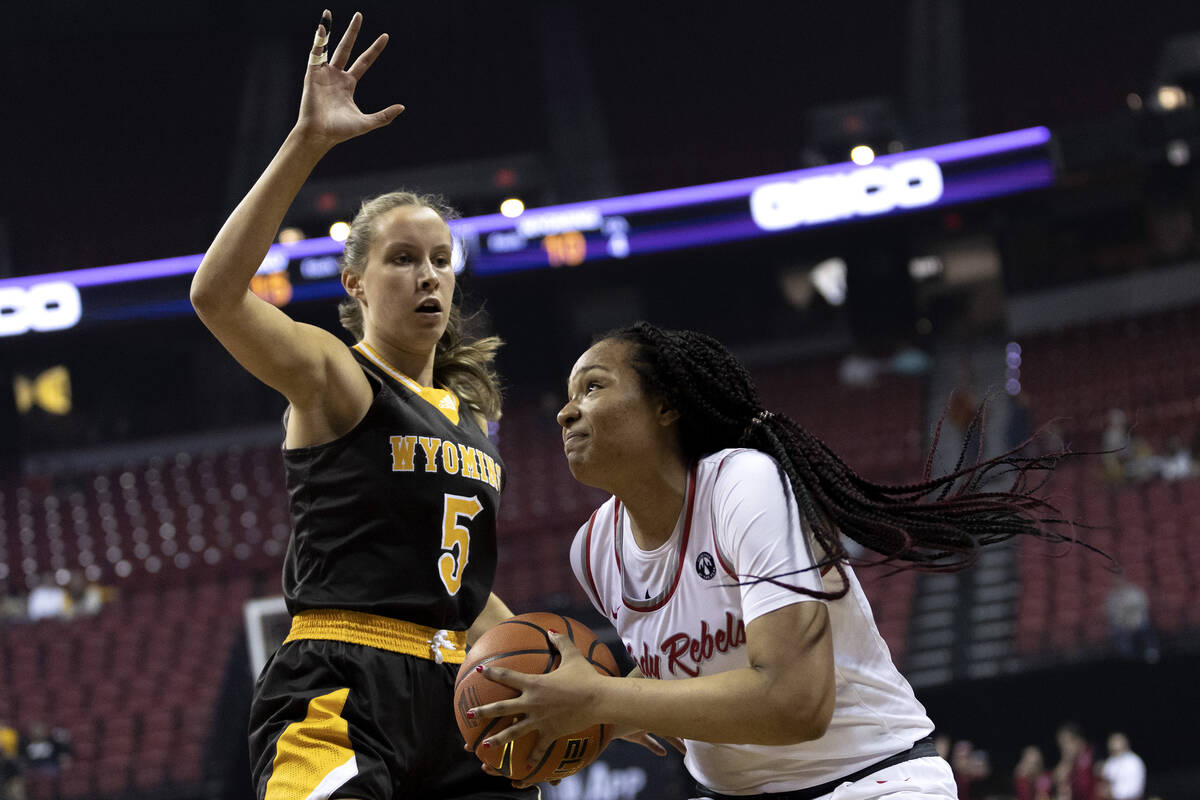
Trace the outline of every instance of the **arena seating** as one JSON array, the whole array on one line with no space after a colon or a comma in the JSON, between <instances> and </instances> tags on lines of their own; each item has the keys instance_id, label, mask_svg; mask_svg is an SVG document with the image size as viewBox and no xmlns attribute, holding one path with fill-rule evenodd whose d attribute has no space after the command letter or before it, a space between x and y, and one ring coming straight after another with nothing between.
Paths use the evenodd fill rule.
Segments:
<instances>
[{"instance_id":1,"label":"arena seating","mask_svg":"<svg viewBox=\"0 0 1200 800\"><path fill-rule=\"evenodd\" d=\"M874 384L864 387L842 385L838 378L838 359L826 358L801 365L777 365L753 370L763 406L786 414L818 436L864 477L886 483L912 480L920 474L924 453L923 413L921 383L917 378L892 375L879 376Z\"/></svg>"},{"instance_id":2,"label":"arena seating","mask_svg":"<svg viewBox=\"0 0 1200 800\"><path fill-rule=\"evenodd\" d=\"M1124 409L1136 435L1144 436L1159 450L1173 433L1188 439L1200 418L1197 402L1200 397L1200 309L1192 308L1088 325L1021 339L1021 382L1036 420L1063 418L1062 430L1077 437L1076 447L1097 445L1110 409Z\"/></svg>"},{"instance_id":3,"label":"arena seating","mask_svg":"<svg viewBox=\"0 0 1200 800\"><path fill-rule=\"evenodd\" d=\"M262 447L214 452L182 452L116 467L102 466L88 473L38 477L0 494L0 562L8 566L10 584L22 589L39 575L61 569L86 571L90 579L109 584L207 568L244 572L249 568L279 564L289 533L287 509L277 448Z\"/></svg>"},{"instance_id":4,"label":"arena seating","mask_svg":"<svg viewBox=\"0 0 1200 800\"><path fill-rule=\"evenodd\" d=\"M1200 309L1185 309L1040 335L1022 341L1021 382L1030 397L1035 420L1043 422L1057 416L1066 442L1076 450L1098 450L1110 408L1124 409L1134 437L1141 437L1158 453L1174 435L1187 444L1200 422ZM1165 635L1200 626L1200 603L1196 599L1200 570L1200 477L1172 482L1158 478L1140 483L1107 484L1095 458L1062 465L1049 491L1066 516L1097 527L1077 529L1079 539L1104 550L1118 562L1121 576L1147 591L1153 625ZM1016 644L1026 654L1090 653L1107 646L1109 632L1104 613L1105 598L1118 579L1106 559L1072 548L1049 548L1037 543L1023 544L1021 568L1022 591Z\"/></svg>"},{"instance_id":5,"label":"arena seating","mask_svg":"<svg viewBox=\"0 0 1200 800\"><path fill-rule=\"evenodd\" d=\"M241 635L241 605L252 595L249 576L225 580L179 581L124 593L96 615L0 627L0 648L6 656L0 664L0 717L25 730L33 722L64 726L70 735L73 759L61 778L61 795L69 799L117 796L164 785L187 786L202 783L215 710L234 639ZM29 800L52 797L53 786L45 777L31 780Z\"/></svg>"}]
</instances>

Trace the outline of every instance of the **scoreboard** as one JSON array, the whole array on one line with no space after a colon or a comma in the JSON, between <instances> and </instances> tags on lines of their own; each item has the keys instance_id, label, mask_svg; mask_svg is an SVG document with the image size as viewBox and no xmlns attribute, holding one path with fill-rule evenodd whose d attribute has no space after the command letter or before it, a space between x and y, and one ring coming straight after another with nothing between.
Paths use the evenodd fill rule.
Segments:
<instances>
[{"instance_id":1,"label":"scoreboard","mask_svg":"<svg viewBox=\"0 0 1200 800\"><path fill-rule=\"evenodd\" d=\"M496 213L450 221L455 243L455 269L484 277L535 269L578 267L590 263L760 237L777 236L816 227L971 202L1051 186L1056 181L1050 130L1036 127L879 157L867 166L844 163L721 182L526 210L514 219ZM191 314L187 287L203 256L188 256L0 280L0 338L113 322ZM343 245L326 237L272 246L250 288L276 306L342 295L338 259Z\"/></svg>"},{"instance_id":2,"label":"scoreboard","mask_svg":"<svg viewBox=\"0 0 1200 800\"><path fill-rule=\"evenodd\" d=\"M1050 131L1039 127L880 157L866 167L844 163L756 177L531 210L512 220L499 214L457 220L456 233L464 239L472 273L483 275L549 267L577 266L585 263L765 236L913 210L954 205L1052 185L1055 177L1050 150Z\"/></svg>"}]
</instances>

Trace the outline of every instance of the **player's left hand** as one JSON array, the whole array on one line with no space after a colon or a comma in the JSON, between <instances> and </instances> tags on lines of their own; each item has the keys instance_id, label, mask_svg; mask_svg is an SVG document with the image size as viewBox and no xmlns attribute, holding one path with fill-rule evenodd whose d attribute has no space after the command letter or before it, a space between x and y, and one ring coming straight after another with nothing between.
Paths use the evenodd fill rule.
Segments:
<instances>
[{"instance_id":1,"label":"player's left hand","mask_svg":"<svg viewBox=\"0 0 1200 800\"><path fill-rule=\"evenodd\" d=\"M529 761L530 766L540 762L550 744L562 736L580 731L602 720L597 718L595 704L606 678L598 673L579 651L569 637L551 631L548 637L561 656L560 665L548 674L532 675L501 667L486 666L481 669L484 677L522 692L517 697L484 705L471 709L479 718L518 717L518 721L483 741L483 746L500 750L509 742L533 733L536 739Z\"/></svg>"}]
</instances>

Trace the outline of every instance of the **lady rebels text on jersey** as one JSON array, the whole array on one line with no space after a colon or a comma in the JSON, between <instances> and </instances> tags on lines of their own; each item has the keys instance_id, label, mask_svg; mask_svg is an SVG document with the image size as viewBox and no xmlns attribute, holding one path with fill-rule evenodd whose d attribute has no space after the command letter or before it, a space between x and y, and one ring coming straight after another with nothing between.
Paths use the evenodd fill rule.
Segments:
<instances>
[{"instance_id":1,"label":"lady rebels text on jersey","mask_svg":"<svg viewBox=\"0 0 1200 800\"><path fill-rule=\"evenodd\" d=\"M740 586L737 576L782 576L793 585L831 592L841 587L836 570L818 574L807 535L801 531L794 498L773 459L757 450L730 449L703 458L690 471L684 507L670 540L652 552L642 551L634 541L624 509L615 497L606 502L577 533L570 554L575 575L601 613L611 620L645 677L672 680L749 667L745 629L755 618L796 602L823 602L764 581ZM825 735L816 741L784 746L717 744L688 740L686 762L689 771L700 782L721 793L780 792L814 786L854 772L904 750L932 732L933 725L905 679L894 666L855 574L847 567L850 590L845 597L828 603L835 665L836 697L832 721Z\"/></svg>"}]
</instances>

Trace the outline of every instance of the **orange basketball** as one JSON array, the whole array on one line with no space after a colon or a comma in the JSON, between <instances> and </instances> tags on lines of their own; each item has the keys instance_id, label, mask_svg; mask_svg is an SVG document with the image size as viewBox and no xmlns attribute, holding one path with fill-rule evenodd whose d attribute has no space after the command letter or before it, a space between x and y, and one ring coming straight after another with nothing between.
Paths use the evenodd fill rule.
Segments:
<instances>
[{"instance_id":1,"label":"orange basketball","mask_svg":"<svg viewBox=\"0 0 1200 800\"><path fill-rule=\"evenodd\" d=\"M456 721L464 739L480 760L514 781L541 782L565 778L591 763L606 747L612 737L612 725L598 724L577 733L557 739L539 762L530 769L526 766L533 743L533 735L526 735L497 750L482 748L482 741L511 724L509 718L467 719L466 712L471 708L517 696L518 691L488 679L474 669L479 665L498 666L530 674L546 674L558 666L560 658L546 631L553 630L569 637L598 672L611 676L619 675L617 664L609 649L588 627L573 619L555 614L537 612L515 616L488 630L470 650L458 673L454 697Z\"/></svg>"}]
</instances>

